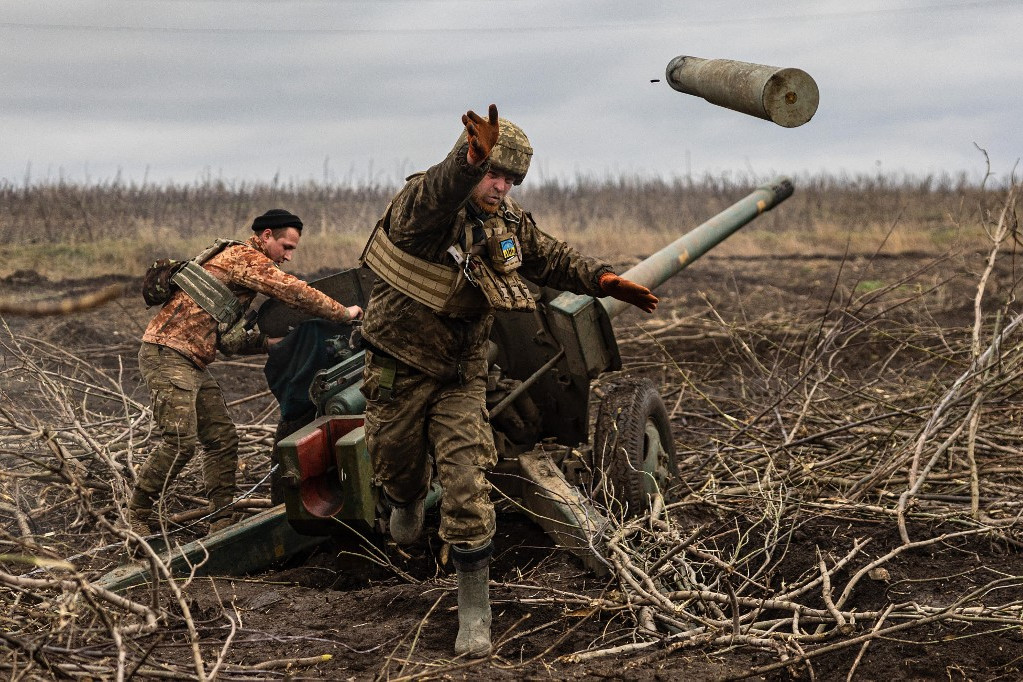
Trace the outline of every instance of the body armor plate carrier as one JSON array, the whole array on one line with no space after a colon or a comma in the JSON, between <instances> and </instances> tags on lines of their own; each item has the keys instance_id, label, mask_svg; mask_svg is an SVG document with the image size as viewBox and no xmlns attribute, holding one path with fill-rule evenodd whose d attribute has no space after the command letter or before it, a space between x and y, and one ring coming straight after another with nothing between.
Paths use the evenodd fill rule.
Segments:
<instances>
[{"instance_id":1,"label":"body armor plate carrier","mask_svg":"<svg viewBox=\"0 0 1023 682\"><path fill-rule=\"evenodd\" d=\"M245 244L236 240L217 239L213 244L193 259L184 262L181 268L172 276L171 281L217 321L222 331L237 322L244 312L244 307L228 286L200 266L229 246Z\"/></svg>"},{"instance_id":2,"label":"body armor plate carrier","mask_svg":"<svg viewBox=\"0 0 1023 682\"><path fill-rule=\"evenodd\" d=\"M517 262L506 252L499 267L506 272L500 272L493 266L486 244L487 240L497 243L509 241L504 218L495 216L483 224L485 238L481 248L473 247L466 254L455 244L448 251L459 265L445 265L431 262L409 254L392 243L387 233L391 209L390 205L376 225L360 259L360 264L368 266L375 274L400 292L441 314L460 315L481 314L489 310L508 311L530 311L536 308L535 300L522 278L515 270L521 262L521 255L516 252ZM504 244L504 251L520 248L515 238L513 245ZM504 214L511 218L519 218L511 214Z\"/></svg>"}]
</instances>

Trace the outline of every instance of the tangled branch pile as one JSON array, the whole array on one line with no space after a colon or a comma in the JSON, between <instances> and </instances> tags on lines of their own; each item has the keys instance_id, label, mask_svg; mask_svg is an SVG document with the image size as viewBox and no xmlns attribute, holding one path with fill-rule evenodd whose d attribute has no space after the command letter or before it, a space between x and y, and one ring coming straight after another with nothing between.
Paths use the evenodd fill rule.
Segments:
<instances>
[{"instance_id":1,"label":"tangled branch pile","mask_svg":"<svg viewBox=\"0 0 1023 682\"><path fill-rule=\"evenodd\" d=\"M187 584L170 580L170 571L150 541L131 532L123 514L138 467L149 448L151 421L149 407L131 397L137 388L125 388L123 368L117 362L119 347L86 348L74 354L58 344L41 339L17 338L6 325L0 331L0 347L4 360L0 393L0 516L6 521L0 531L0 641L6 654L0 665L14 676L28 674L50 679L103 677L122 679L131 675L178 677L168 666L147 666L132 638L157 631L169 618L186 628L194 656L195 672L181 671L180 676L210 679L223 664L206 665L199 645L201 637L188 609ZM136 602L95 585L92 581L125 560L126 551L151 562L152 570L163 577L173 600L163 605L155 589L150 603ZM275 426L254 422L240 427L240 457L245 479L264 480ZM170 546L195 539L195 514L182 513L165 517L161 540ZM169 495L168 510L205 501L182 493L187 484ZM95 358L115 359L112 367L104 368Z\"/></svg>"},{"instance_id":2,"label":"tangled branch pile","mask_svg":"<svg viewBox=\"0 0 1023 682\"><path fill-rule=\"evenodd\" d=\"M948 328L939 321L943 280L922 287L919 276L939 270L947 259L938 259L904 279L839 301L837 288L827 309L780 320L728 323L712 312L702 331L689 319L641 329L621 345L627 349L650 337L666 348L674 343L713 339L719 352L706 363L669 364L667 371L681 381L674 412L683 416L682 489L671 491L678 501L665 505L662 497L640 518L616 520L606 548L621 590L594 603L599 609L630 612L636 629L624 636L632 641L568 656L574 661L649 649L659 656L679 648L752 646L771 652L777 660L749 672L756 675L849 647L860 647L849 677L871 641L935 623L977 625L990 632L1023 628L1023 574L976 565L968 590L896 600L900 587L917 580L949 580L949 575L915 575L913 556L928 547L969 549L987 544L1017 550L1023 539L1023 342L1023 314L1015 304L1015 271L1011 268L995 302L987 300L999 257L1018 242L1015 187L988 227L992 245L976 286L973 328ZM796 539L815 541L816 556L791 556ZM875 527L872 537L838 537L843 527ZM714 378L724 363L733 366L723 382ZM888 598L877 599L880 584Z\"/></svg>"}]
</instances>

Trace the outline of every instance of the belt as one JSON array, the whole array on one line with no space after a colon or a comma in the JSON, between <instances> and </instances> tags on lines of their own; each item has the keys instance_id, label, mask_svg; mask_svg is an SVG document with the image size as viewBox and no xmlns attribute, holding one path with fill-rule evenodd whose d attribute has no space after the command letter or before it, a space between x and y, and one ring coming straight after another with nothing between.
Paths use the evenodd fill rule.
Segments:
<instances>
[{"instance_id":1,"label":"belt","mask_svg":"<svg viewBox=\"0 0 1023 682\"><path fill-rule=\"evenodd\" d=\"M414 374L419 372L419 370L396 358L391 354L362 339L362 347L372 353L372 362L383 368L388 364L394 363L396 366L395 370L397 374L404 375Z\"/></svg>"},{"instance_id":2,"label":"belt","mask_svg":"<svg viewBox=\"0 0 1023 682\"><path fill-rule=\"evenodd\" d=\"M395 378L401 376L408 376L420 373L419 370L409 365L363 340L364 347L372 353L371 363L381 370L379 382L380 400L389 401L393 397Z\"/></svg>"}]
</instances>

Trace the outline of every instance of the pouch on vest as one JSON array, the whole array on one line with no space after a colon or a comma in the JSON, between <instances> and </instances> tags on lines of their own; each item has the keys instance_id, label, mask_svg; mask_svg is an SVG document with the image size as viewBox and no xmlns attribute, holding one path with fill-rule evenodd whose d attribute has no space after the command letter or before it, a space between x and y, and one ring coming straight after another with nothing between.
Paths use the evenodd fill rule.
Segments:
<instances>
[{"instance_id":1,"label":"pouch on vest","mask_svg":"<svg viewBox=\"0 0 1023 682\"><path fill-rule=\"evenodd\" d=\"M467 270L471 273L480 291L494 309L500 311L532 311L536 309L536 301L521 277L514 271L503 274L497 274L482 257L475 254L468 255L469 263Z\"/></svg>"},{"instance_id":2,"label":"pouch on vest","mask_svg":"<svg viewBox=\"0 0 1023 682\"><path fill-rule=\"evenodd\" d=\"M506 231L487 237L486 244L488 253L492 267L497 273L506 274L512 272L522 264L521 249L518 238L513 232Z\"/></svg>"},{"instance_id":3,"label":"pouch on vest","mask_svg":"<svg viewBox=\"0 0 1023 682\"><path fill-rule=\"evenodd\" d=\"M257 348L261 351L265 351L265 335L258 333L254 328L256 312L251 310L248 314L240 316L232 325L228 326L218 323L218 330L217 349L227 355L235 355L246 352L255 352L251 349Z\"/></svg>"},{"instance_id":4,"label":"pouch on vest","mask_svg":"<svg viewBox=\"0 0 1023 682\"><path fill-rule=\"evenodd\" d=\"M159 259L150 265L143 278L141 289L142 296L147 306L164 305L178 288L172 281L173 275L184 266L185 261L181 261L166 259Z\"/></svg>"}]
</instances>

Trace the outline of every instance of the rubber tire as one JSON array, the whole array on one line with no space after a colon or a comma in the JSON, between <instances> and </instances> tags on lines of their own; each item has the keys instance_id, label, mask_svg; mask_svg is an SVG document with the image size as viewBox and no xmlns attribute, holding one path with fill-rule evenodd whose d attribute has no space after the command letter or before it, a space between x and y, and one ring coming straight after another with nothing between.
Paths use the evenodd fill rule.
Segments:
<instances>
[{"instance_id":1,"label":"rubber tire","mask_svg":"<svg viewBox=\"0 0 1023 682\"><path fill-rule=\"evenodd\" d=\"M652 382L647 379L627 377L607 386L597 408L591 452L594 475L593 496L610 510L619 511L627 518L649 510L651 493L658 489L666 499L670 499L670 489L679 476L678 466L670 423L664 403ZM608 487L614 492L611 496L605 492Z\"/></svg>"}]
</instances>

